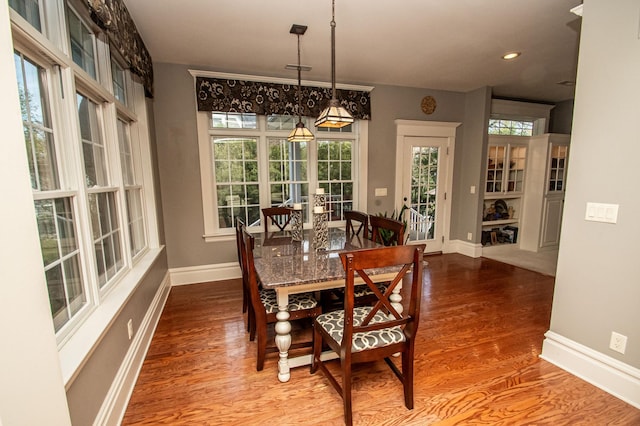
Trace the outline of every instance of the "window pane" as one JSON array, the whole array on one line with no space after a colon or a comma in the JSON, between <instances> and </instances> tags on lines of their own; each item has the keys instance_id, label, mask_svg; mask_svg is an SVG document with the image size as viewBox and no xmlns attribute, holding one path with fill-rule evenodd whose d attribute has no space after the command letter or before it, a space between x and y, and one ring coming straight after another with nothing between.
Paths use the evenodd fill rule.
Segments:
<instances>
[{"instance_id":1,"label":"window pane","mask_svg":"<svg viewBox=\"0 0 640 426\"><path fill-rule=\"evenodd\" d=\"M87 187L100 186L108 186L106 168L105 148L101 136L100 130L98 126L97 105L82 95L77 93L78 115L81 133L86 182Z\"/></svg>"},{"instance_id":2,"label":"window pane","mask_svg":"<svg viewBox=\"0 0 640 426\"><path fill-rule=\"evenodd\" d=\"M102 193L93 193L89 195L90 206L92 213L92 225L96 263L100 287L104 286L124 265L121 250L121 236L117 215L115 199L115 192L104 192Z\"/></svg>"},{"instance_id":3,"label":"window pane","mask_svg":"<svg viewBox=\"0 0 640 426\"><path fill-rule=\"evenodd\" d=\"M126 100L125 71L113 57L111 59L111 69L112 75L113 91L115 98L119 100L122 103L126 105Z\"/></svg>"},{"instance_id":4,"label":"window pane","mask_svg":"<svg viewBox=\"0 0 640 426\"><path fill-rule=\"evenodd\" d=\"M140 189L127 189L126 193L127 213L130 236L130 246L133 256L140 252L146 245L144 221L141 198L142 194Z\"/></svg>"},{"instance_id":5,"label":"window pane","mask_svg":"<svg viewBox=\"0 0 640 426\"><path fill-rule=\"evenodd\" d=\"M55 144L50 117L50 109L47 94L46 71L33 63L17 52L14 56L23 123L23 131L28 158L32 186L33 190L54 190L60 187L57 164Z\"/></svg>"},{"instance_id":6,"label":"window pane","mask_svg":"<svg viewBox=\"0 0 640 426\"><path fill-rule=\"evenodd\" d=\"M243 114L245 113L240 113L212 112L211 123L212 128L246 129L257 129L257 122L256 115L251 113Z\"/></svg>"},{"instance_id":7,"label":"window pane","mask_svg":"<svg viewBox=\"0 0 640 426\"><path fill-rule=\"evenodd\" d=\"M68 9L68 20L71 49L71 53L73 61L91 76L95 79L96 75L94 48L94 35L90 30L71 9Z\"/></svg>"},{"instance_id":8,"label":"window pane","mask_svg":"<svg viewBox=\"0 0 640 426\"><path fill-rule=\"evenodd\" d=\"M80 308L86 304L86 300L80 266L80 255L76 238L75 225L71 198L61 198L35 201L35 208L46 279L53 319L56 331L60 329Z\"/></svg>"},{"instance_id":9,"label":"window pane","mask_svg":"<svg viewBox=\"0 0 640 426\"><path fill-rule=\"evenodd\" d=\"M119 119L117 120L118 140L119 144L124 184L127 185L134 185L135 183L133 159L131 148L131 143L129 135L129 124Z\"/></svg>"},{"instance_id":10,"label":"window pane","mask_svg":"<svg viewBox=\"0 0 640 426\"><path fill-rule=\"evenodd\" d=\"M213 137L211 141L212 145L214 173L216 181L216 194L219 224L220 228L234 228L234 217L239 216L250 226L255 226L258 219L248 214L253 206L259 209L259 193L257 157L257 140L253 138L239 138Z\"/></svg>"},{"instance_id":11,"label":"window pane","mask_svg":"<svg viewBox=\"0 0 640 426\"><path fill-rule=\"evenodd\" d=\"M9 0L9 6L13 9L39 31L42 32L40 15L39 0Z\"/></svg>"},{"instance_id":12,"label":"window pane","mask_svg":"<svg viewBox=\"0 0 640 426\"><path fill-rule=\"evenodd\" d=\"M307 163L306 156L308 146L306 142L290 142L285 138L268 138L269 162L269 175L270 193L269 202L271 206L291 205L294 203L306 204L308 199Z\"/></svg>"},{"instance_id":13,"label":"window pane","mask_svg":"<svg viewBox=\"0 0 640 426\"><path fill-rule=\"evenodd\" d=\"M327 199L328 207L332 212L330 216L331 220L343 220L343 211L352 208L353 192L353 141L349 140L318 140L318 182L320 187L328 191Z\"/></svg>"},{"instance_id":14,"label":"window pane","mask_svg":"<svg viewBox=\"0 0 640 426\"><path fill-rule=\"evenodd\" d=\"M520 120L489 119L488 134L504 135L527 136L532 136L533 132L533 121Z\"/></svg>"}]
</instances>

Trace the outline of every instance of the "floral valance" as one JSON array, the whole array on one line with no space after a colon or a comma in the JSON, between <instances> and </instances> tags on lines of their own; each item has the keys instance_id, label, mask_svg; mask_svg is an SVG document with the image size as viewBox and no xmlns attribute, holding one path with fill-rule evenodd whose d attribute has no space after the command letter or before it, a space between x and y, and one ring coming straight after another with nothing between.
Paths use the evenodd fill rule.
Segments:
<instances>
[{"instance_id":1,"label":"floral valance","mask_svg":"<svg viewBox=\"0 0 640 426\"><path fill-rule=\"evenodd\" d=\"M122 0L85 0L89 8L92 20L99 26L106 31L113 47L115 47L127 63L131 71L141 77L144 85L146 96L153 97L153 76L152 61L150 55L145 46L127 9Z\"/></svg>"},{"instance_id":2,"label":"floral valance","mask_svg":"<svg viewBox=\"0 0 640 426\"><path fill-rule=\"evenodd\" d=\"M254 113L261 115L279 114L284 115L298 115L297 85L259 82L201 77L196 77L196 90L198 111L212 111ZM356 90L336 90L336 96L342 105L357 119L371 120L371 110L370 93ZM302 116L317 117L327 105L331 97L331 88L303 86L301 91L302 99Z\"/></svg>"}]
</instances>

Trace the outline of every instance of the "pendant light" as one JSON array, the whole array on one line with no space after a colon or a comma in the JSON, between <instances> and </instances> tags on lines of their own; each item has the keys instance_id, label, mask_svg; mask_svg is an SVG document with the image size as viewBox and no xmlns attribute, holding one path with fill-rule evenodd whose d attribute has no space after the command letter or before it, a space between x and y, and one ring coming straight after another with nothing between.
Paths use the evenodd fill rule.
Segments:
<instances>
[{"instance_id":1,"label":"pendant light","mask_svg":"<svg viewBox=\"0 0 640 426\"><path fill-rule=\"evenodd\" d=\"M331 28L331 70L332 96L328 106L323 110L315 122L315 127L341 128L354 122L353 116L343 107L340 104L336 97L335 78L335 29L336 25L335 20L335 0L332 0L332 20L330 24Z\"/></svg>"},{"instance_id":2,"label":"pendant light","mask_svg":"<svg viewBox=\"0 0 640 426\"><path fill-rule=\"evenodd\" d=\"M302 120L302 110L301 75L300 46L300 36L305 34L307 26L294 24L291 28L290 33L298 35L298 62L297 66L298 76L298 86L297 90L298 110L299 121L287 138L288 141L293 142L307 142L313 140L314 136L309 129L306 128Z\"/></svg>"}]
</instances>

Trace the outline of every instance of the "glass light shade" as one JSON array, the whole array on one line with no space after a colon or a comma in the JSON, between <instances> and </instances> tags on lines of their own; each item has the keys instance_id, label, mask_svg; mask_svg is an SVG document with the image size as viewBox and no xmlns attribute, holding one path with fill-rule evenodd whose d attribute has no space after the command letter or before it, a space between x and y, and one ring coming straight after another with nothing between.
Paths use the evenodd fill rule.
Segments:
<instances>
[{"instance_id":1,"label":"glass light shade","mask_svg":"<svg viewBox=\"0 0 640 426\"><path fill-rule=\"evenodd\" d=\"M354 122L353 116L343 107L342 107L337 99L331 99L327 108L323 110L315 122L315 127L336 128L341 128Z\"/></svg>"},{"instance_id":2,"label":"glass light shade","mask_svg":"<svg viewBox=\"0 0 640 426\"><path fill-rule=\"evenodd\" d=\"M292 131L287 138L288 141L293 142L308 142L314 139L314 135L305 127L303 122L299 121L296 126Z\"/></svg>"}]
</instances>

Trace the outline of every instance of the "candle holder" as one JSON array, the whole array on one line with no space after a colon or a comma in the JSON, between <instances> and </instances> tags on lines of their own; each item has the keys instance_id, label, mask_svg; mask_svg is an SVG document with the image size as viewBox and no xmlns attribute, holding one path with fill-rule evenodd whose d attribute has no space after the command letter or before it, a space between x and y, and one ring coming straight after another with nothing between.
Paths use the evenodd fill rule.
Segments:
<instances>
[{"instance_id":1,"label":"candle holder","mask_svg":"<svg viewBox=\"0 0 640 426\"><path fill-rule=\"evenodd\" d=\"M301 208L299 209L294 206L294 208L291 212L291 226L292 240L297 241L303 241L303 217Z\"/></svg>"},{"instance_id":2,"label":"candle holder","mask_svg":"<svg viewBox=\"0 0 640 426\"><path fill-rule=\"evenodd\" d=\"M326 196L323 188L318 188L313 196L313 206L312 210L313 214L313 229L314 233L313 240L313 246L315 250L328 249L328 222L327 211L325 210L326 200Z\"/></svg>"}]
</instances>

